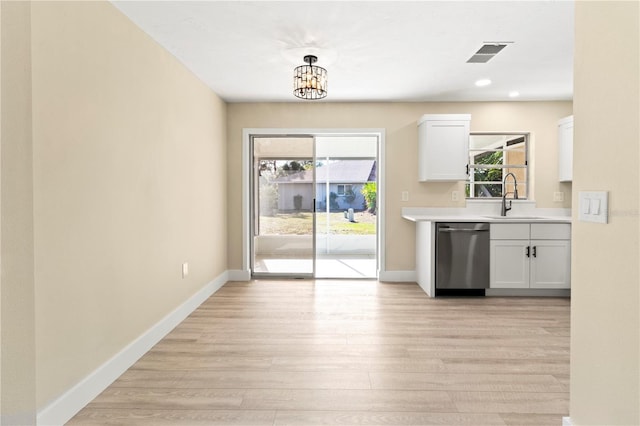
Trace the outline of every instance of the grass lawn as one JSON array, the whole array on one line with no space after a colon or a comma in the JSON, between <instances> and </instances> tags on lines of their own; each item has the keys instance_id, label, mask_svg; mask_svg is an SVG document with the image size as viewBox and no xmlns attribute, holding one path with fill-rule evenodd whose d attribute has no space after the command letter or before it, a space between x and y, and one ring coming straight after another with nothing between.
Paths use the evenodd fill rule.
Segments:
<instances>
[{"instance_id":1,"label":"grass lawn","mask_svg":"<svg viewBox=\"0 0 640 426\"><path fill-rule=\"evenodd\" d=\"M283 213L272 216L260 216L260 235L312 235L312 212L299 212L297 213ZM376 216L367 212L362 212L354 213L354 218L355 222L349 222L344 216L343 212L337 213L329 213L329 234L357 235L374 235L376 232ZM317 212L317 232L321 234L326 233L327 217L327 212Z\"/></svg>"}]
</instances>

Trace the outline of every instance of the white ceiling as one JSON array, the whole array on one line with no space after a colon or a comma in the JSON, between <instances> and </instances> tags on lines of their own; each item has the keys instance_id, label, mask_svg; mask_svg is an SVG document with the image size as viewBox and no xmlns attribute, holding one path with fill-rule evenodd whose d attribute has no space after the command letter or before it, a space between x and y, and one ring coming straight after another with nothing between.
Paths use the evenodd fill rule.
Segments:
<instances>
[{"instance_id":1,"label":"white ceiling","mask_svg":"<svg viewBox=\"0 0 640 426\"><path fill-rule=\"evenodd\" d=\"M317 65L327 68L329 81L327 101L481 101L510 100L508 93L515 90L521 94L516 100L571 100L573 92L573 1L539 1L227 1L113 1L114 5L154 39L174 55L225 100L231 102L297 101L292 92L293 68L303 64L303 56L309 53L318 55ZM512 42L487 64L465 63L485 42ZM487 77L493 82L489 87L475 88L474 81Z\"/></svg>"}]
</instances>

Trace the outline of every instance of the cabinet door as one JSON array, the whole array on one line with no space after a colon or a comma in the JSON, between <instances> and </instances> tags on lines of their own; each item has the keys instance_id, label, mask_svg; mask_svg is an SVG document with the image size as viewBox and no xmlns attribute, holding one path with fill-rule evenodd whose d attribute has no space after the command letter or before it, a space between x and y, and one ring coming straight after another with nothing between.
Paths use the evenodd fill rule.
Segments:
<instances>
[{"instance_id":1,"label":"cabinet door","mask_svg":"<svg viewBox=\"0 0 640 426\"><path fill-rule=\"evenodd\" d=\"M560 182L572 182L573 158L573 116L571 116L559 121L558 126L558 176Z\"/></svg>"},{"instance_id":2,"label":"cabinet door","mask_svg":"<svg viewBox=\"0 0 640 426\"><path fill-rule=\"evenodd\" d=\"M527 255L527 249L529 246L529 240L491 240L490 245L490 288L529 288L530 261Z\"/></svg>"},{"instance_id":3,"label":"cabinet door","mask_svg":"<svg viewBox=\"0 0 640 426\"><path fill-rule=\"evenodd\" d=\"M463 181L468 179L468 152L470 120L444 120L442 121L424 121L419 126L419 144L418 148L419 176L419 181Z\"/></svg>"},{"instance_id":4,"label":"cabinet door","mask_svg":"<svg viewBox=\"0 0 640 426\"><path fill-rule=\"evenodd\" d=\"M531 262L531 288L564 289L570 288L570 240L531 240L532 251Z\"/></svg>"}]
</instances>

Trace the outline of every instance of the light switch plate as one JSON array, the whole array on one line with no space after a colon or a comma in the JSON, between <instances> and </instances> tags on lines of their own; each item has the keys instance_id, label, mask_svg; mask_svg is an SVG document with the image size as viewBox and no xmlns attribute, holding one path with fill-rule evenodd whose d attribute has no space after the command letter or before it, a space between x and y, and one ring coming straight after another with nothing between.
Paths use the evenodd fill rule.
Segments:
<instances>
[{"instance_id":1,"label":"light switch plate","mask_svg":"<svg viewBox=\"0 0 640 426\"><path fill-rule=\"evenodd\" d=\"M401 196L401 200L404 201L409 201L409 192L407 191L402 191Z\"/></svg>"},{"instance_id":2,"label":"light switch plate","mask_svg":"<svg viewBox=\"0 0 640 426\"><path fill-rule=\"evenodd\" d=\"M585 222L608 223L608 191L579 191L579 220Z\"/></svg>"}]
</instances>

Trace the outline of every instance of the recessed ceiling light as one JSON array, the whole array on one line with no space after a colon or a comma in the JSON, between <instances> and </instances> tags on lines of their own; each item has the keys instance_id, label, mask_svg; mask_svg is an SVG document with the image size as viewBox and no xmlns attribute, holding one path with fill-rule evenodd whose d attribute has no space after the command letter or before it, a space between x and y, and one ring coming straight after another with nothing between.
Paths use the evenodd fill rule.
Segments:
<instances>
[{"instance_id":1,"label":"recessed ceiling light","mask_svg":"<svg viewBox=\"0 0 640 426\"><path fill-rule=\"evenodd\" d=\"M520 95L518 91L512 91L507 95L511 98L514 98L519 96Z\"/></svg>"},{"instance_id":2,"label":"recessed ceiling light","mask_svg":"<svg viewBox=\"0 0 640 426\"><path fill-rule=\"evenodd\" d=\"M487 86L491 84L491 80L487 79L480 79L475 82L475 85L478 87L482 87Z\"/></svg>"}]
</instances>

